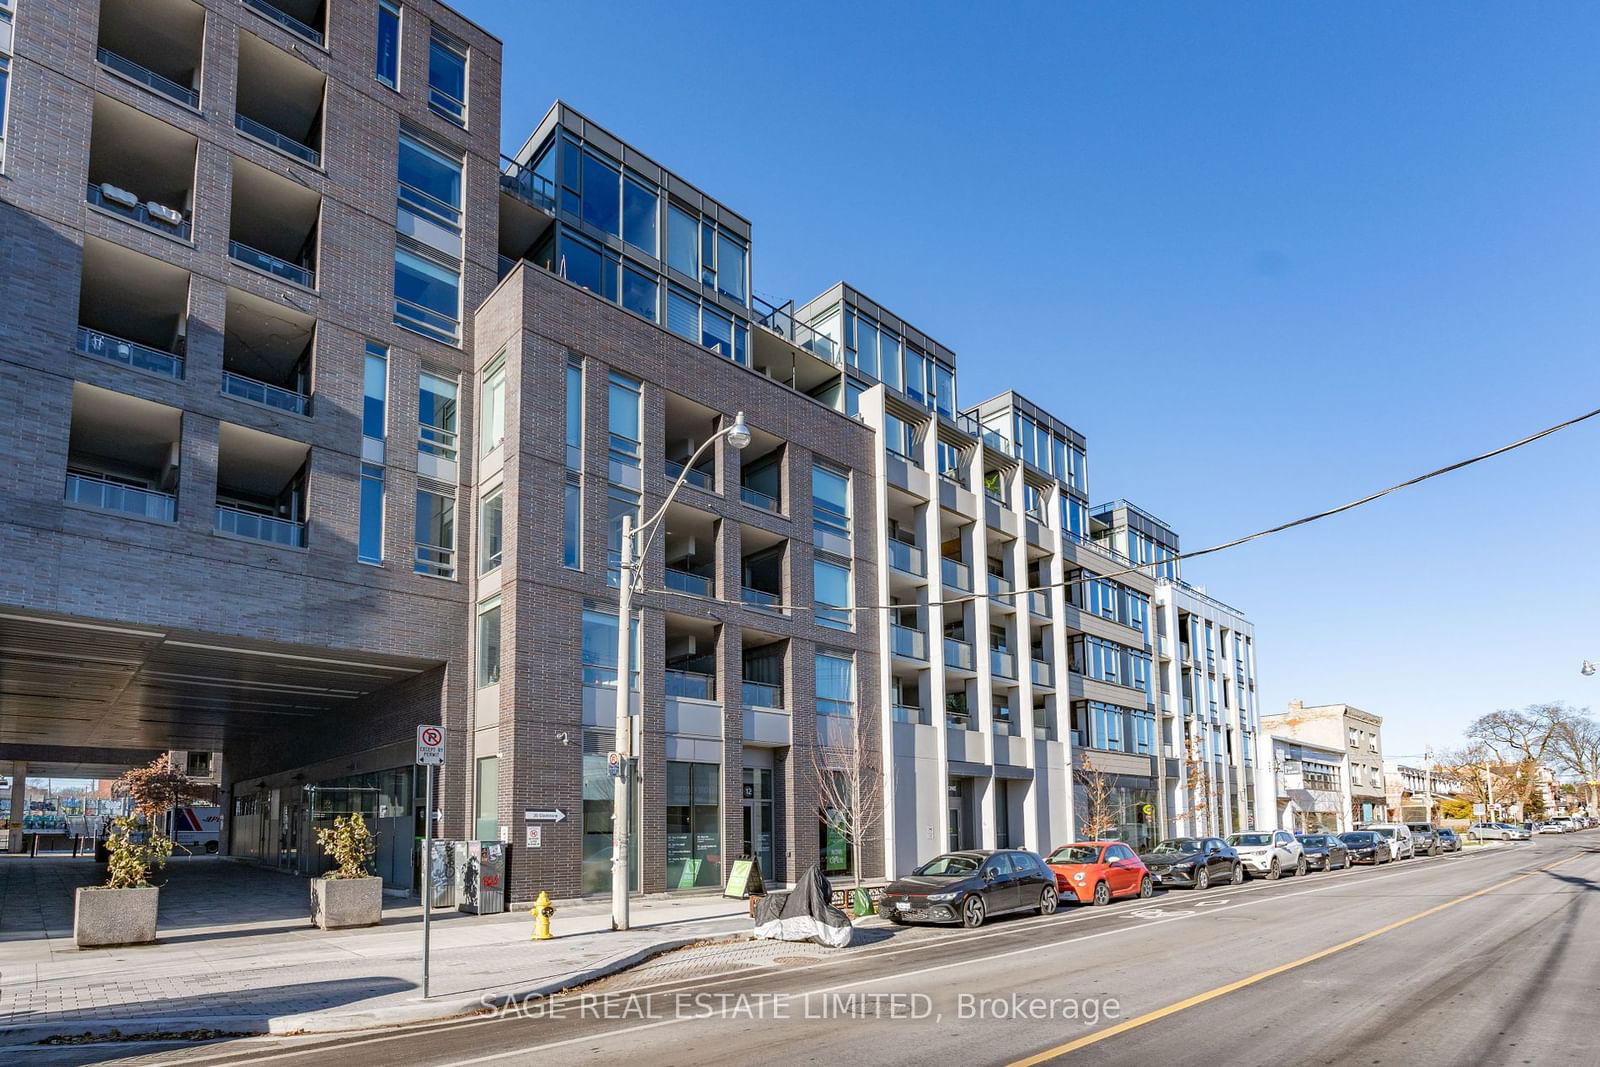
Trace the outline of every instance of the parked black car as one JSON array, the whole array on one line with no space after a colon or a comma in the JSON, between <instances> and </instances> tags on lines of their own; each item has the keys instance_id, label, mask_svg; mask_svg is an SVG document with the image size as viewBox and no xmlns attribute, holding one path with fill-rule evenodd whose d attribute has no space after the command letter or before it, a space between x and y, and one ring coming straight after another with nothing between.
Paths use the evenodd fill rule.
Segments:
<instances>
[{"instance_id":1,"label":"parked black car","mask_svg":"<svg viewBox=\"0 0 1600 1067\"><path fill-rule=\"evenodd\" d=\"M1414 855L1438 856L1442 850L1438 836L1438 831L1431 823L1423 822L1406 823L1412 835Z\"/></svg>"},{"instance_id":2,"label":"parked black car","mask_svg":"<svg viewBox=\"0 0 1600 1067\"><path fill-rule=\"evenodd\" d=\"M1219 837L1184 837L1162 840L1151 850L1139 855L1157 885L1190 887L1203 890L1212 884L1241 884L1245 878L1244 869L1235 850Z\"/></svg>"},{"instance_id":3,"label":"parked black car","mask_svg":"<svg viewBox=\"0 0 1600 1067\"><path fill-rule=\"evenodd\" d=\"M1058 902L1055 876L1038 855L1020 850L964 850L941 855L885 888L879 910L895 924L911 921L958 923L971 929L982 925L988 916L1017 911L1032 910L1044 915L1056 912Z\"/></svg>"},{"instance_id":4,"label":"parked black car","mask_svg":"<svg viewBox=\"0 0 1600 1067\"><path fill-rule=\"evenodd\" d=\"M1348 848L1338 835L1322 833L1304 833L1295 835L1303 847L1307 870L1334 870L1346 868L1351 862Z\"/></svg>"},{"instance_id":5,"label":"parked black car","mask_svg":"<svg viewBox=\"0 0 1600 1067\"><path fill-rule=\"evenodd\" d=\"M1459 835L1451 828L1439 828L1436 833L1442 852L1459 852L1463 846Z\"/></svg>"},{"instance_id":6,"label":"parked black car","mask_svg":"<svg viewBox=\"0 0 1600 1067\"><path fill-rule=\"evenodd\" d=\"M1374 866L1391 861L1391 856L1387 841L1373 831L1353 831L1338 835L1347 850L1348 859L1351 864L1366 864Z\"/></svg>"}]
</instances>

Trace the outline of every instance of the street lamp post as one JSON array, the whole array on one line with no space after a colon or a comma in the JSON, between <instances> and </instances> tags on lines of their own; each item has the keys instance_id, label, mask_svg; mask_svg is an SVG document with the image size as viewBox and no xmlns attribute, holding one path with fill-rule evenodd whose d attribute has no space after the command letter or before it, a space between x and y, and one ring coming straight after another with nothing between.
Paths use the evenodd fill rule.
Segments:
<instances>
[{"instance_id":1,"label":"street lamp post","mask_svg":"<svg viewBox=\"0 0 1600 1067\"><path fill-rule=\"evenodd\" d=\"M742 450L752 439L742 411L736 414L732 423L712 434L690 457L659 509L635 529L630 515L622 516L619 576L616 725L615 741L619 765L613 797L612 930L629 930L629 902L630 868L628 847L632 812L634 741L634 728L631 704L632 639L631 616L635 574L655 537L654 533L637 552L634 539L661 523L668 507L703 453L723 436L735 450Z\"/></svg>"}]
</instances>

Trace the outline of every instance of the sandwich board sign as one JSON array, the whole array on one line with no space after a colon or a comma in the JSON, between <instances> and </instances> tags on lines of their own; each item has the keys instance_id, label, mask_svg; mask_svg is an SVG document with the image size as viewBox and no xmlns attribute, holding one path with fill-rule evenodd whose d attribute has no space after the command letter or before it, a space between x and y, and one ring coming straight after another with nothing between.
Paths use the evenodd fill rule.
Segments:
<instances>
[{"instance_id":1,"label":"sandwich board sign","mask_svg":"<svg viewBox=\"0 0 1600 1067\"><path fill-rule=\"evenodd\" d=\"M442 766L444 762L445 730L441 727L434 725L420 725L417 730L415 764L427 766Z\"/></svg>"}]
</instances>

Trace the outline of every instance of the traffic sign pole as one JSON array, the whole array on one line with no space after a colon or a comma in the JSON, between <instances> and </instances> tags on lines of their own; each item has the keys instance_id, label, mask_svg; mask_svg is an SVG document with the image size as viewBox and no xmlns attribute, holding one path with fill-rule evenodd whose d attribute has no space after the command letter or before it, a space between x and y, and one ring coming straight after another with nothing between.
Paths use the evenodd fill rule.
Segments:
<instances>
[{"instance_id":1,"label":"traffic sign pole","mask_svg":"<svg viewBox=\"0 0 1600 1067\"><path fill-rule=\"evenodd\" d=\"M442 727L434 725L420 725L417 730L415 753L415 764L425 766L425 797L422 869L423 923L422 982L423 998L429 998L429 967L432 875L431 852L432 839L434 768L443 764L446 733Z\"/></svg>"}]
</instances>

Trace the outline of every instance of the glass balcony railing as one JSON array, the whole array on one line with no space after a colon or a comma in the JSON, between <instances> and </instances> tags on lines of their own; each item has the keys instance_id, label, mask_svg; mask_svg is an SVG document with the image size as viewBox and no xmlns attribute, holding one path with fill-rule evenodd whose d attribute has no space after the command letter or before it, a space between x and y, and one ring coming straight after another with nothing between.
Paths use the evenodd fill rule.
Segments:
<instances>
[{"instance_id":1,"label":"glass balcony railing","mask_svg":"<svg viewBox=\"0 0 1600 1067\"><path fill-rule=\"evenodd\" d=\"M898 704L892 706L892 718L894 722L915 723L929 726L924 710L917 706Z\"/></svg>"},{"instance_id":2,"label":"glass balcony railing","mask_svg":"<svg viewBox=\"0 0 1600 1067\"><path fill-rule=\"evenodd\" d=\"M943 585L964 592L972 592L972 580L970 568L962 562L946 557L941 557L941 570Z\"/></svg>"},{"instance_id":3,"label":"glass balcony railing","mask_svg":"<svg viewBox=\"0 0 1600 1067\"><path fill-rule=\"evenodd\" d=\"M675 481L680 477L684 478L684 483L708 491L714 491L714 481L712 473L709 469L698 468L688 469L686 477L684 465L677 461L669 459L664 462L664 467L667 477Z\"/></svg>"},{"instance_id":4,"label":"glass balcony railing","mask_svg":"<svg viewBox=\"0 0 1600 1067\"><path fill-rule=\"evenodd\" d=\"M839 361L838 354L832 338L794 319L792 301L780 306L775 306L758 296L753 295L751 305L756 323L771 332L808 351L820 359L837 365Z\"/></svg>"},{"instance_id":5,"label":"glass balcony railing","mask_svg":"<svg viewBox=\"0 0 1600 1067\"><path fill-rule=\"evenodd\" d=\"M183 86L149 70L141 65L106 48L97 48L97 59L100 64L126 77L191 108L198 107L198 92L191 88Z\"/></svg>"},{"instance_id":6,"label":"glass balcony railing","mask_svg":"<svg viewBox=\"0 0 1600 1067\"><path fill-rule=\"evenodd\" d=\"M918 660L927 660L927 643L926 634L920 630L895 624L891 626L891 650L893 654Z\"/></svg>"},{"instance_id":7,"label":"glass balcony railing","mask_svg":"<svg viewBox=\"0 0 1600 1067\"><path fill-rule=\"evenodd\" d=\"M891 566L901 572L921 577L925 573L923 553L920 548L894 538L888 538L888 558Z\"/></svg>"},{"instance_id":8,"label":"glass balcony railing","mask_svg":"<svg viewBox=\"0 0 1600 1067\"><path fill-rule=\"evenodd\" d=\"M229 254L231 259L307 288L315 288L315 273L311 269L291 263L256 249L241 242L229 240Z\"/></svg>"},{"instance_id":9,"label":"glass balcony railing","mask_svg":"<svg viewBox=\"0 0 1600 1067\"><path fill-rule=\"evenodd\" d=\"M1054 683L1054 675L1053 666L1050 662L1037 659L1032 659L1031 664L1031 678L1033 683L1040 686L1053 687Z\"/></svg>"},{"instance_id":10,"label":"glass balcony railing","mask_svg":"<svg viewBox=\"0 0 1600 1067\"><path fill-rule=\"evenodd\" d=\"M1010 580L1000 575L990 573L986 575L987 587L989 596L1008 606L1011 602L1012 585Z\"/></svg>"},{"instance_id":11,"label":"glass balcony railing","mask_svg":"<svg viewBox=\"0 0 1600 1067\"><path fill-rule=\"evenodd\" d=\"M714 581L712 576L697 573L669 565L665 570L664 578L667 589L702 597L712 597L714 589Z\"/></svg>"},{"instance_id":12,"label":"glass balcony railing","mask_svg":"<svg viewBox=\"0 0 1600 1067\"><path fill-rule=\"evenodd\" d=\"M94 206L156 231L177 236L188 241L191 231L190 220L177 211L160 205L142 203L117 187L93 183L88 183L86 201Z\"/></svg>"},{"instance_id":13,"label":"glass balcony railing","mask_svg":"<svg viewBox=\"0 0 1600 1067\"><path fill-rule=\"evenodd\" d=\"M750 505L776 514L780 511L778 498L748 486L741 486L740 497L743 502Z\"/></svg>"},{"instance_id":14,"label":"glass balcony railing","mask_svg":"<svg viewBox=\"0 0 1600 1067\"><path fill-rule=\"evenodd\" d=\"M665 673L665 696L710 701L716 699L715 676L687 671L667 669Z\"/></svg>"},{"instance_id":15,"label":"glass balcony railing","mask_svg":"<svg viewBox=\"0 0 1600 1067\"><path fill-rule=\"evenodd\" d=\"M307 395L265 383L227 371L223 373L222 393L298 415L308 415L310 399Z\"/></svg>"},{"instance_id":16,"label":"glass balcony railing","mask_svg":"<svg viewBox=\"0 0 1600 1067\"><path fill-rule=\"evenodd\" d=\"M236 114L235 124L237 129L250 136L314 166L320 166L320 151L242 114Z\"/></svg>"},{"instance_id":17,"label":"glass balcony railing","mask_svg":"<svg viewBox=\"0 0 1600 1067\"><path fill-rule=\"evenodd\" d=\"M146 346L80 325L77 337L77 350L86 355L119 363L130 367L180 379L184 377L184 361L180 355Z\"/></svg>"},{"instance_id":18,"label":"glass balcony railing","mask_svg":"<svg viewBox=\"0 0 1600 1067\"><path fill-rule=\"evenodd\" d=\"M742 699L745 707L779 709L784 708L782 685L754 682L746 680L742 682Z\"/></svg>"},{"instance_id":19,"label":"glass balcony railing","mask_svg":"<svg viewBox=\"0 0 1600 1067\"><path fill-rule=\"evenodd\" d=\"M504 165L499 180L502 189L531 206L550 212L555 212L555 186L549 179L510 159L502 157Z\"/></svg>"},{"instance_id":20,"label":"glass balcony railing","mask_svg":"<svg viewBox=\"0 0 1600 1067\"><path fill-rule=\"evenodd\" d=\"M974 670L975 657L972 643L948 637L944 640L944 660L947 667L968 671Z\"/></svg>"},{"instance_id":21,"label":"glass balcony railing","mask_svg":"<svg viewBox=\"0 0 1600 1067\"><path fill-rule=\"evenodd\" d=\"M108 511L168 522L175 521L175 495L121 484L96 475L83 473L68 473L66 481L65 499L69 502Z\"/></svg>"},{"instance_id":22,"label":"glass balcony railing","mask_svg":"<svg viewBox=\"0 0 1600 1067\"><path fill-rule=\"evenodd\" d=\"M1008 679L1015 679L1017 675L1015 656L1009 652L998 650L991 650L991 674Z\"/></svg>"},{"instance_id":23,"label":"glass balcony railing","mask_svg":"<svg viewBox=\"0 0 1600 1067\"><path fill-rule=\"evenodd\" d=\"M741 600L748 605L775 610L779 609L781 605L781 595L747 586L743 586L741 590Z\"/></svg>"},{"instance_id":24,"label":"glass balcony railing","mask_svg":"<svg viewBox=\"0 0 1600 1067\"><path fill-rule=\"evenodd\" d=\"M1030 613L1035 616L1049 619L1052 615L1051 597L1048 593L1040 591L1033 591L1028 594L1028 605Z\"/></svg>"},{"instance_id":25,"label":"glass balcony railing","mask_svg":"<svg viewBox=\"0 0 1600 1067\"><path fill-rule=\"evenodd\" d=\"M220 532L240 537L296 548L305 547L305 523L265 515L218 503L216 510L216 529Z\"/></svg>"},{"instance_id":26,"label":"glass balcony railing","mask_svg":"<svg viewBox=\"0 0 1600 1067\"><path fill-rule=\"evenodd\" d=\"M291 32L319 46L323 44L324 37L322 32L278 8L266 0L244 0L245 4Z\"/></svg>"}]
</instances>

